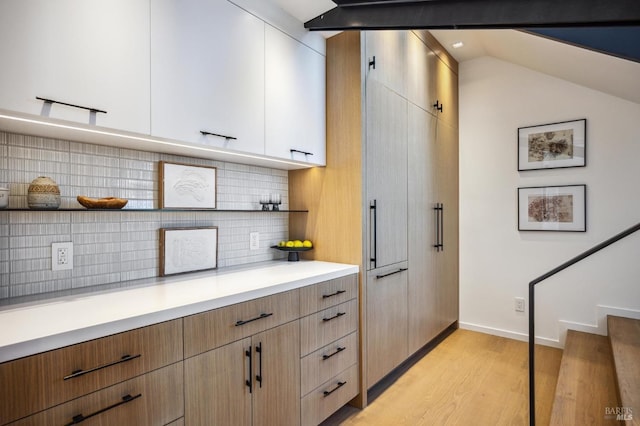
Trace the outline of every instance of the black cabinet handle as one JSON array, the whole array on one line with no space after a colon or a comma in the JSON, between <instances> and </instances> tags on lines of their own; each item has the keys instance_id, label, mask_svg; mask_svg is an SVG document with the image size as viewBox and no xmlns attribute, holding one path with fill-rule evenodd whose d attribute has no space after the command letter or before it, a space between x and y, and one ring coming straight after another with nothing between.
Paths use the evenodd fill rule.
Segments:
<instances>
[{"instance_id":1,"label":"black cabinet handle","mask_svg":"<svg viewBox=\"0 0 640 426\"><path fill-rule=\"evenodd\" d=\"M326 360L343 351L347 348L345 347L338 347L335 352L332 353L328 355L323 355L322 358L324 360Z\"/></svg>"},{"instance_id":2,"label":"black cabinet handle","mask_svg":"<svg viewBox=\"0 0 640 426\"><path fill-rule=\"evenodd\" d=\"M64 377L63 380L67 380L79 377L89 373L93 372L113 366L119 364L127 362L137 358L141 357L141 354L130 356L132 355L125 355L121 357L121 359L96 367L85 370L81 369L73 371L72 373Z\"/></svg>"},{"instance_id":3,"label":"black cabinet handle","mask_svg":"<svg viewBox=\"0 0 640 426\"><path fill-rule=\"evenodd\" d=\"M257 317L247 320L238 320L235 324L235 326L239 326L258 320L265 318L266 318L273 315L273 313L262 313Z\"/></svg>"},{"instance_id":4,"label":"black cabinet handle","mask_svg":"<svg viewBox=\"0 0 640 426\"><path fill-rule=\"evenodd\" d=\"M339 290L333 293L329 294L327 294L322 296L323 299L329 298L346 292L346 290Z\"/></svg>"},{"instance_id":5,"label":"black cabinet handle","mask_svg":"<svg viewBox=\"0 0 640 426\"><path fill-rule=\"evenodd\" d=\"M345 381L341 381L343 382L338 382L335 388L330 391L324 391L323 394L325 398L343 386L348 382Z\"/></svg>"},{"instance_id":6,"label":"black cabinet handle","mask_svg":"<svg viewBox=\"0 0 640 426\"><path fill-rule=\"evenodd\" d=\"M262 388L262 382L263 378L262 373L262 346L261 341L255 348L256 353L260 354L259 355L259 367L258 365L259 370L257 375L256 376L256 380L259 384L259 387Z\"/></svg>"},{"instance_id":7,"label":"black cabinet handle","mask_svg":"<svg viewBox=\"0 0 640 426\"><path fill-rule=\"evenodd\" d=\"M433 106L434 108L440 112L443 112L443 104L440 104L438 99L436 102Z\"/></svg>"},{"instance_id":8,"label":"black cabinet handle","mask_svg":"<svg viewBox=\"0 0 640 426\"><path fill-rule=\"evenodd\" d=\"M444 204L440 203L440 251L444 251Z\"/></svg>"},{"instance_id":9,"label":"black cabinet handle","mask_svg":"<svg viewBox=\"0 0 640 426\"><path fill-rule=\"evenodd\" d=\"M372 255L370 257L370 262L373 263L373 269L377 268L377 200L373 200L372 204L370 204L370 216L372 213L372 224L370 233L372 232L372 236L371 241L373 245L372 251Z\"/></svg>"},{"instance_id":10,"label":"black cabinet handle","mask_svg":"<svg viewBox=\"0 0 640 426\"><path fill-rule=\"evenodd\" d=\"M332 317L327 318L323 318L323 322L327 322L340 317L347 314L345 313L347 312L338 312L337 314Z\"/></svg>"},{"instance_id":11,"label":"black cabinet handle","mask_svg":"<svg viewBox=\"0 0 640 426\"><path fill-rule=\"evenodd\" d=\"M444 235L443 216L444 207L442 203L437 203L433 209L435 212L435 233L436 241L433 248L436 248L436 251L439 252L444 250L444 245L443 243L444 239Z\"/></svg>"},{"instance_id":12,"label":"black cabinet handle","mask_svg":"<svg viewBox=\"0 0 640 426\"><path fill-rule=\"evenodd\" d=\"M380 279L383 278L396 274L403 272L408 270L408 268L401 268L397 270L389 273L384 274L376 275L376 279Z\"/></svg>"},{"instance_id":13,"label":"black cabinet handle","mask_svg":"<svg viewBox=\"0 0 640 426\"><path fill-rule=\"evenodd\" d=\"M36 99L51 104L57 103L58 104L76 108L88 110L88 111L96 113L102 113L106 114L107 112L108 111L98 109L96 108L77 105L50 99L36 96Z\"/></svg>"},{"instance_id":14,"label":"black cabinet handle","mask_svg":"<svg viewBox=\"0 0 640 426\"><path fill-rule=\"evenodd\" d=\"M252 354L251 350L252 348L250 345L248 350L245 350L245 356L248 357L249 361L249 373L248 378L245 382L246 386L250 387L249 388L249 393L251 394L253 389L252 382L253 373L252 364Z\"/></svg>"},{"instance_id":15,"label":"black cabinet handle","mask_svg":"<svg viewBox=\"0 0 640 426\"><path fill-rule=\"evenodd\" d=\"M290 149L291 154L292 153L297 152L295 153L300 153L306 156L309 155L315 155L311 152L308 152L300 150L294 149Z\"/></svg>"},{"instance_id":16,"label":"black cabinet handle","mask_svg":"<svg viewBox=\"0 0 640 426\"><path fill-rule=\"evenodd\" d=\"M210 136L214 136L224 138L227 140L237 140L237 138L235 137L210 132L201 130L200 133L205 136L210 135Z\"/></svg>"},{"instance_id":17,"label":"black cabinet handle","mask_svg":"<svg viewBox=\"0 0 640 426\"><path fill-rule=\"evenodd\" d=\"M70 423L65 424L65 426L69 426L73 425L78 424L90 418L98 415L115 408L122 405L130 402L142 396L142 393L134 396L128 395L123 396L121 401L90 414L85 416L81 414L79 414L73 417Z\"/></svg>"}]
</instances>

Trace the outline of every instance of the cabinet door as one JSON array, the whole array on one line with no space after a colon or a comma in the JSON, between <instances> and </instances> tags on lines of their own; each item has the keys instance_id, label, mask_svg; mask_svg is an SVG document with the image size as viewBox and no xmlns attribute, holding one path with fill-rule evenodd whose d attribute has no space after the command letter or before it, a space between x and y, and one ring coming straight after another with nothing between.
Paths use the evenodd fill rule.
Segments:
<instances>
[{"instance_id":1,"label":"cabinet door","mask_svg":"<svg viewBox=\"0 0 640 426\"><path fill-rule=\"evenodd\" d=\"M407 80L408 90L407 96L410 101L426 111L434 111L433 107L436 97L436 64L438 60L436 56L415 33L409 31L408 35L407 72L408 77Z\"/></svg>"},{"instance_id":2,"label":"cabinet door","mask_svg":"<svg viewBox=\"0 0 640 426\"><path fill-rule=\"evenodd\" d=\"M250 356L253 350L250 337L185 360L184 365L185 389L185 423L190 426L201 425L251 425L251 401L252 393L247 383L255 373L254 366L250 364Z\"/></svg>"},{"instance_id":3,"label":"cabinet door","mask_svg":"<svg viewBox=\"0 0 640 426\"><path fill-rule=\"evenodd\" d=\"M241 151L264 154L264 22L227 1L185 0L154 0L151 5L151 130L153 135L184 141ZM202 131L238 138L232 139L201 134Z\"/></svg>"},{"instance_id":4,"label":"cabinet door","mask_svg":"<svg viewBox=\"0 0 640 426\"><path fill-rule=\"evenodd\" d=\"M434 247L436 226L435 218L436 188L437 159L436 144L436 117L413 104L409 104L409 145L408 168L411 172L408 181L408 212L410 235L408 242L408 337L409 353L414 353L439 333L438 324L436 318L438 300L435 265L437 254Z\"/></svg>"},{"instance_id":5,"label":"cabinet door","mask_svg":"<svg viewBox=\"0 0 640 426\"><path fill-rule=\"evenodd\" d=\"M436 144L438 169L437 176L437 198L443 205L443 250L437 254L437 283L438 305L437 317L440 331L458 319L458 240L459 236L458 225L458 129L450 126L438 120Z\"/></svg>"},{"instance_id":6,"label":"cabinet door","mask_svg":"<svg viewBox=\"0 0 640 426\"><path fill-rule=\"evenodd\" d=\"M254 350L254 371L253 426L266 425L296 425L300 423L300 330L298 320L289 323L253 336L252 343ZM235 424L233 423L214 423L218 424Z\"/></svg>"},{"instance_id":7,"label":"cabinet door","mask_svg":"<svg viewBox=\"0 0 640 426\"><path fill-rule=\"evenodd\" d=\"M407 96L407 31L367 31L365 34L365 69L367 69L367 79L373 79L404 97ZM373 64L369 65L375 56L375 67Z\"/></svg>"},{"instance_id":8,"label":"cabinet door","mask_svg":"<svg viewBox=\"0 0 640 426\"><path fill-rule=\"evenodd\" d=\"M439 119L451 126L458 128L458 77L442 60L436 60L436 98L442 106L442 112L438 113Z\"/></svg>"},{"instance_id":9,"label":"cabinet door","mask_svg":"<svg viewBox=\"0 0 640 426\"><path fill-rule=\"evenodd\" d=\"M59 0L54 2L46 0L5 0L0 3L0 51L3 55L0 70L0 108L143 133L149 133L149 0ZM47 106L35 97L41 97L107 111L91 117L90 111L57 104Z\"/></svg>"},{"instance_id":10,"label":"cabinet door","mask_svg":"<svg viewBox=\"0 0 640 426\"><path fill-rule=\"evenodd\" d=\"M375 202L375 208L370 208L368 218L368 243L369 259L376 259L368 264L368 268L373 269L407 260L407 101L394 92L375 80L368 78L366 84L366 183L367 197L371 207Z\"/></svg>"},{"instance_id":11,"label":"cabinet door","mask_svg":"<svg viewBox=\"0 0 640 426\"><path fill-rule=\"evenodd\" d=\"M366 295L367 300L366 311L367 321L366 325L367 371L367 388L371 387L405 360L408 356L407 337L407 277L406 264L402 264L368 273Z\"/></svg>"},{"instance_id":12,"label":"cabinet door","mask_svg":"<svg viewBox=\"0 0 640 426\"><path fill-rule=\"evenodd\" d=\"M266 134L266 154L270 156L301 161L322 165L326 164L325 95L325 57L303 44L267 24L265 30Z\"/></svg>"}]
</instances>

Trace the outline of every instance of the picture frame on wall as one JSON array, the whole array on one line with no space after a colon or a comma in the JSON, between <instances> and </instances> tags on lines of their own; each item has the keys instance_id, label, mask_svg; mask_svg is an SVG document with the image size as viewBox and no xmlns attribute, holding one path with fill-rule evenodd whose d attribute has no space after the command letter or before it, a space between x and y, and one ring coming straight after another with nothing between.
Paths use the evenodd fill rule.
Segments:
<instances>
[{"instance_id":1,"label":"picture frame on wall","mask_svg":"<svg viewBox=\"0 0 640 426\"><path fill-rule=\"evenodd\" d=\"M159 192L160 208L169 209L216 209L217 177L217 170L215 167L201 166L197 166L186 164L160 161L159 164Z\"/></svg>"},{"instance_id":2,"label":"picture frame on wall","mask_svg":"<svg viewBox=\"0 0 640 426\"><path fill-rule=\"evenodd\" d=\"M551 231L586 232L586 185L579 185L548 186L540 187L526 187L518 188L518 231Z\"/></svg>"},{"instance_id":3,"label":"picture frame on wall","mask_svg":"<svg viewBox=\"0 0 640 426\"><path fill-rule=\"evenodd\" d=\"M218 268L217 267L218 247L218 227L214 226L208 227L178 228L160 228L160 276L170 275Z\"/></svg>"},{"instance_id":4,"label":"picture frame on wall","mask_svg":"<svg viewBox=\"0 0 640 426\"><path fill-rule=\"evenodd\" d=\"M518 171L578 167L584 167L586 163L586 118L576 120L518 128Z\"/></svg>"}]
</instances>

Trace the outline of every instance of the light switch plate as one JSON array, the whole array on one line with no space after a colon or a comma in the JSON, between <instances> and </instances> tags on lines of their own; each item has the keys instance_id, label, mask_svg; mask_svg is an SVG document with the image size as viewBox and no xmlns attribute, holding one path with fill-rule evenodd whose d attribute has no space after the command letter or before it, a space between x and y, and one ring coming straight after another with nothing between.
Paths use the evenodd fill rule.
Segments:
<instances>
[{"instance_id":1,"label":"light switch plate","mask_svg":"<svg viewBox=\"0 0 640 426\"><path fill-rule=\"evenodd\" d=\"M250 235L250 250L258 250L259 248L259 232L251 232Z\"/></svg>"}]
</instances>

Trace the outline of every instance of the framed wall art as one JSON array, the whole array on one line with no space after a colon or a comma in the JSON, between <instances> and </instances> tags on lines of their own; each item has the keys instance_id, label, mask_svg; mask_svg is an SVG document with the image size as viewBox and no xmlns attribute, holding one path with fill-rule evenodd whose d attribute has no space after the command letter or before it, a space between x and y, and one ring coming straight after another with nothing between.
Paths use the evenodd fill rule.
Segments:
<instances>
[{"instance_id":1,"label":"framed wall art","mask_svg":"<svg viewBox=\"0 0 640 426\"><path fill-rule=\"evenodd\" d=\"M194 228L160 228L160 276L162 276L217 268L217 259L218 227L196 227Z\"/></svg>"},{"instance_id":2,"label":"framed wall art","mask_svg":"<svg viewBox=\"0 0 640 426\"><path fill-rule=\"evenodd\" d=\"M518 171L558 168L581 167L586 166L586 119L526 127L518 128Z\"/></svg>"},{"instance_id":3,"label":"framed wall art","mask_svg":"<svg viewBox=\"0 0 640 426\"><path fill-rule=\"evenodd\" d=\"M568 185L564 186L530 187L518 188L518 231L563 231L586 232L586 185Z\"/></svg>"},{"instance_id":4,"label":"framed wall art","mask_svg":"<svg viewBox=\"0 0 640 426\"><path fill-rule=\"evenodd\" d=\"M216 209L217 170L215 167L195 166L186 164L165 162L159 162L159 190L160 208L187 209Z\"/></svg>"}]
</instances>

